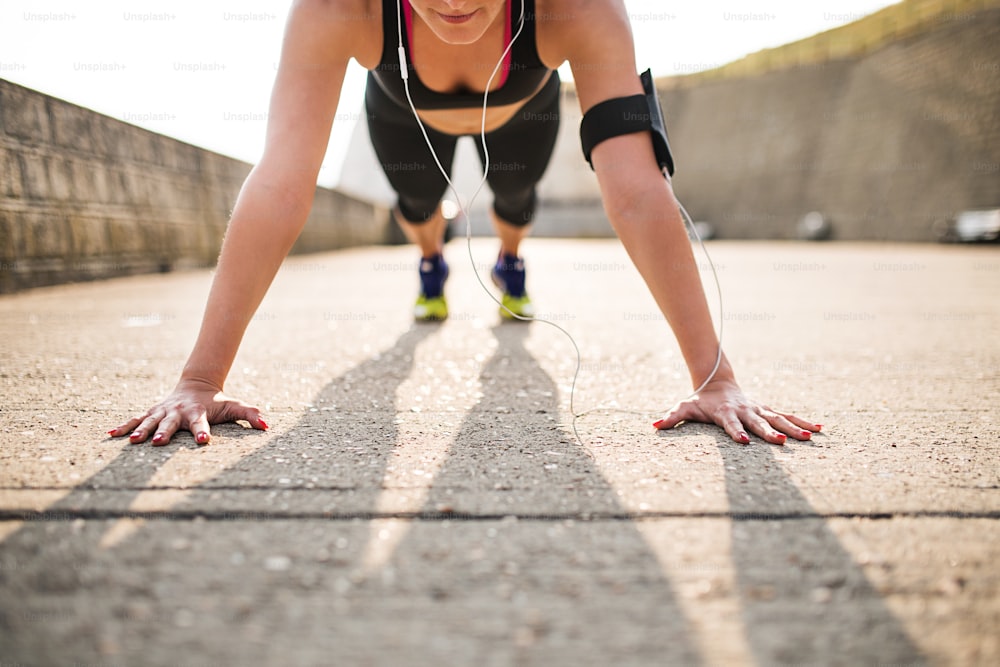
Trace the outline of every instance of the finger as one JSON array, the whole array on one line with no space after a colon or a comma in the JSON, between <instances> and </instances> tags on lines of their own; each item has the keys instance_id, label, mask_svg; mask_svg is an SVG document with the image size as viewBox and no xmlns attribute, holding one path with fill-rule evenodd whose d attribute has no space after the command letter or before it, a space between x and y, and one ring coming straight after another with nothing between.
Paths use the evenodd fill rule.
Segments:
<instances>
[{"instance_id":1,"label":"finger","mask_svg":"<svg viewBox=\"0 0 1000 667\"><path fill-rule=\"evenodd\" d=\"M168 413L160 422L151 441L154 446L161 446L169 443L173 434L176 432L180 424L180 416L176 413Z\"/></svg>"},{"instance_id":2,"label":"finger","mask_svg":"<svg viewBox=\"0 0 1000 667\"><path fill-rule=\"evenodd\" d=\"M148 434L154 430L156 426L162 418L162 412L158 412L147 416L132 432L129 437L131 443L136 444L145 442L148 437Z\"/></svg>"},{"instance_id":3,"label":"finger","mask_svg":"<svg viewBox=\"0 0 1000 667\"><path fill-rule=\"evenodd\" d=\"M742 422L738 417L735 411L730 409L723 412L715 417L715 423L724 429L729 436L736 442L740 444L746 445L750 443L750 439L748 433L744 430L744 426Z\"/></svg>"},{"instance_id":4,"label":"finger","mask_svg":"<svg viewBox=\"0 0 1000 667\"><path fill-rule=\"evenodd\" d=\"M778 413L792 423L801 428L812 433L816 433L822 431L822 425L810 422L795 415L787 413Z\"/></svg>"},{"instance_id":5,"label":"finger","mask_svg":"<svg viewBox=\"0 0 1000 667\"><path fill-rule=\"evenodd\" d=\"M786 435L772 428L768 421L752 410L746 409L741 416L742 421L750 431L772 444L783 445L787 439Z\"/></svg>"},{"instance_id":6,"label":"finger","mask_svg":"<svg viewBox=\"0 0 1000 667\"><path fill-rule=\"evenodd\" d=\"M120 437L132 431L141 422L144 417L136 417L119 426L108 431L108 435L112 437Z\"/></svg>"},{"instance_id":7,"label":"finger","mask_svg":"<svg viewBox=\"0 0 1000 667\"><path fill-rule=\"evenodd\" d=\"M245 420L254 428L260 430L268 430L268 426L261 417L261 411L257 408L237 400L227 400L223 405L222 413L225 417L222 421L230 422L240 420Z\"/></svg>"},{"instance_id":8,"label":"finger","mask_svg":"<svg viewBox=\"0 0 1000 667\"><path fill-rule=\"evenodd\" d=\"M786 416L772 411L762 410L759 413L768 423L773 428L782 433L792 437L798 440L809 440L811 436L811 432L793 424Z\"/></svg>"},{"instance_id":9,"label":"finger","mask_svg":"<svg viewBox=\"0 0 1000 667\"><path fill-rule=\"evenodd\" d=\"M194 436L196 443L200 445L208 445L211 439L210 427L206 411L200 406L189 412L187 417L190 430Z\"/></svg>"},{"instance_id":10,"label":"finger","mask_svg":"<svg viewBox=\"0 0 1000 667\"><path fill-rule=\"evenodd\" d=\"M690 402L682 402L670 410L664 418L654 423L654 427L659 430L664 430L672 428L684 421L693 420L697 420L697 411L694 405Z\"/></svg>"}]
</instances>

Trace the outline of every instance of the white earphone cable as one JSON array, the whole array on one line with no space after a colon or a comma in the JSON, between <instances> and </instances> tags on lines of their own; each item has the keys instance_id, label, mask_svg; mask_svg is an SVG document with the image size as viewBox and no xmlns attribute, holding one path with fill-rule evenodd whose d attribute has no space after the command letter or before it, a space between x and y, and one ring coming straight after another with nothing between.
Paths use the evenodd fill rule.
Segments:
<instances>
[{"instance_id":1,"label":"white earphone cable","mask_svg":"<svg viewBox=\"0 0 1000 667\"><path fill-rule=\"evenodd\" d=\"M408 82L409 74L403 39L402 0L397 0L398 53L400 72L407 100L427 145L439 170L453 194L466 223L466 243L469 260L478 283L484 292L513 318L522 321L538 321L553 327L564 334L573 346L576 356L576 365L570 389L569 406L572 417L572 429L579 444L584 444L577 430L576 421L578 417L601 411L622 411L616 408L595 408L578 414L575 410L574 402L577 383L582 365L582 357L579 347L574 338L566 329L553 321L535 317L525 317L510 310L489 289L479 274L472 251L471 219L469 213L475 200L487 182L490 167L489 152L486 140L486 119L490 89L495 78L524 28L525 18L524 0L520 0L521 10L517 29L493 70L487 82L483 98L480 137L484 158L484 169L482 179L470 198L467 205L463 202L449 175L441 163L412 100ZM712 269L719 298L718 352L715 364L710 374L687 398L695 396L710 382L718 370L722 359L722 338L723 328L722 293L716 270L703 241L686 210L678 201L679 210L701 247Z\"/></svg>"}]
</instances>

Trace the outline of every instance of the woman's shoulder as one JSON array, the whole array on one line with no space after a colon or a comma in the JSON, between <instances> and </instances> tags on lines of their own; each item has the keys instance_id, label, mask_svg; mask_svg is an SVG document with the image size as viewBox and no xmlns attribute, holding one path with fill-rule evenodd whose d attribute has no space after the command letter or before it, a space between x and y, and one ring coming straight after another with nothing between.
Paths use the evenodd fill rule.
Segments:
<instances>
[{"instance_id":1,"label":"woman's shoulder","mask_svg":"<svg viewBox=\"0 0 1000 667\"><path fill-rule=\"evenodd\" d=\"M351 56L363 64L373 58L377 60L381 55L382 17L382 0L295 0L291 8L291 21L309 31L316 37L332 46L348 47Z\"/></svg>"},{"instance_id":2,"label":"woman's shoulder","mask_svg":"<svg viewBox=\"0 0 1000 667\"><path fill-rule=\"evenodd\" d=\"M539 22L554 24L571 25L582 20L604 17L612 17L626 14L624 0L534 0L536 18Z\"/></svg>"},{"instance_id":3,"label":"woman's shoulder","mask_svg":"<svg viewBox=\"0 0 1000 667\"><path fill-rule=\"evenodd\" d=\"M295 0L292 4L291 11L304 13L327 22L336 22L352 24L362 24L369 22L380 24L382 0Z\"/></svg>"},{"instance_id":4,"label":"woman's shoulder","mask_svg":"<svg viewBox=\"0 0 1000 667\"><path fill-rule=\"evenodd\" d=\"M585 35L591 32L598 32L612 25L627 25L629 20L628 12L623 0L534 0L536 22L555 32L567 35L567 37Z\"/></svg>"},{"instance_id":5,"label":"woman's shoulder","mask_svg":"<svg viewBox=\"0 0 1000 667\"><path fill-rule=\"evenodd\" d=\"M569 59L571 53L579 51L583 44L591 42L601 42L605 32L619 32L623 28L628 32L628 15L623 0L534 0L539 53L546 64L561 63Z\"/></svg>"}]
</instances>

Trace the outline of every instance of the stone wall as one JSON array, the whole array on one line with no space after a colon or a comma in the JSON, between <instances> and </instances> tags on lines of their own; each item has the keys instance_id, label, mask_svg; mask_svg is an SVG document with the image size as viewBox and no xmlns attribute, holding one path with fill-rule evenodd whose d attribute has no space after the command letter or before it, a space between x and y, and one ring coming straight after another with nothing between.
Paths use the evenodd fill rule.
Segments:
<instances>
[{"instance_id":1,"label":"stone wall","mask_svg":"<svg viewBox=\"0 0 1000 667\"><path fill-rule=\"evenodd\" d=\"M215 262L232 206L251 165L148 131L0 79L0 292L58 283L209 265ZM311 252L385 240L389 218L385 209L335 191L317 188L311 217L292 252Z\"/></svg>"}]
</instances>

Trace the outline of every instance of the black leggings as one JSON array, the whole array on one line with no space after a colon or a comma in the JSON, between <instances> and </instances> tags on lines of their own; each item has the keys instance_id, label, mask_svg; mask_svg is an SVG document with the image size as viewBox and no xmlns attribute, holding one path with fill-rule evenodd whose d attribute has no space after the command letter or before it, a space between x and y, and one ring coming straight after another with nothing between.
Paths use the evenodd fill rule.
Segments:
<instances>
[{"instance_id":1,"label":"black leggings","mask_svg":"<svg viewBox=\"0 0 1000 667\"><path fill-rule=\"evenodd\" d=\"M510 121L485 135L490 156L488 183L494 194L494 210L500 219L515 226L527 226L533 219L537 201L535 186L543 175L551 157L559 127L559 76L554 71L544 86ZM406 221L413 223L425 222L435 213L448 185L437 167L410 109L393 102L369 74L366 90L366 112L372 144L390 184L397 194L399 209ZM425 125L428 136L443 167L450 175L458 136L440 132ZM481 142L476 133L476 146L482 164L484 157Z\"/></svg>"}]
</instances>

